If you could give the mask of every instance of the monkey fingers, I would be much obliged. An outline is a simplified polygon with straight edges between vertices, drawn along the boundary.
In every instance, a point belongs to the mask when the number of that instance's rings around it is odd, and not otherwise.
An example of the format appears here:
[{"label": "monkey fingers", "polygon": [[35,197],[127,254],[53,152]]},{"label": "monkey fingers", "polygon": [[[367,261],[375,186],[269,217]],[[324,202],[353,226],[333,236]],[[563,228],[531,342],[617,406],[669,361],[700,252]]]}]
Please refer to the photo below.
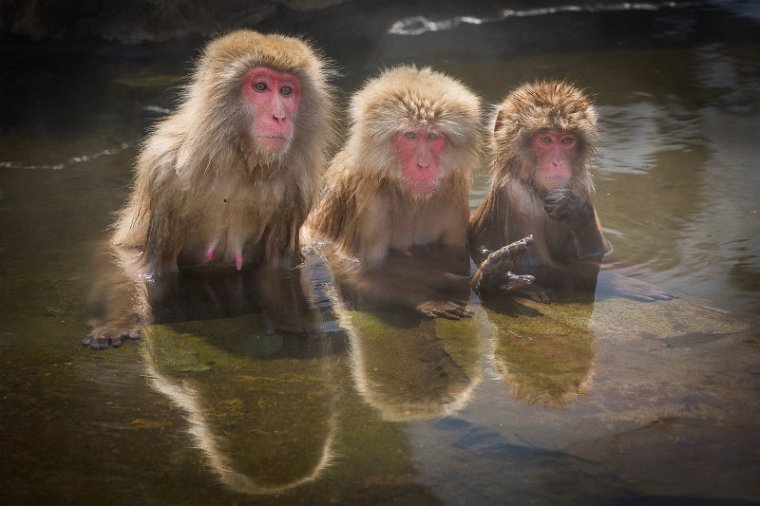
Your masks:
[{"label": "monkey fingers", "polygon": [[438,300],[428,300],[417,305],[417,310],[426,317],[433,318],[441,317],[454,320],[458,320],[462,318],[468,318],[472,317],[473,313],[465,308],[464,304],[452,301]]},{"label": "monkey fingers", "polygon": [[531,275],[519,275],[508,271],[506,278],[506,283],[502,284],[503,289],[508,292],[523,289],[534,283],[535,277]]},{"label": "monkey fingers", "polygon": [[558,188],[550,191],[547,195],[544,202],[544,209],[554,221],[567,222],[571,225],[581,224],[586,220],[593,217],[593,209],[590,203],[566,188]]}]

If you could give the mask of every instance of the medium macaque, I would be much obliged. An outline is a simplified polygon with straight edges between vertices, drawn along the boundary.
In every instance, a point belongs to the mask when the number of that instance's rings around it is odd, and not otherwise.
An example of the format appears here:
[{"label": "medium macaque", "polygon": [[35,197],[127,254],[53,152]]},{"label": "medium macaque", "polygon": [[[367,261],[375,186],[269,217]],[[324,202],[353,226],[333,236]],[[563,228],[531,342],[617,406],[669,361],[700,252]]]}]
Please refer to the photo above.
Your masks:
[{"label": "medium macaque", "polygon": [[[245,263],[278,263],[289,267],[300,262],[299,229],[318,196],[321,171],[324,165],[326,145],[331,128],[332,92],[326,81],[329,72],[323,59],[304,42],[296,38],[239,30],[212,41],[205,49],[177,111],[159,123],[143,146],[135,167],[135,183],[128,202],[118,215],[111,242],[115,257],[132,259],[120,262],[125,279],[157,278],[182,266],[203,264],[235,267],[239,272]],[[140,297],[141,288],[131,285],[123,295],[105,294],[111,303],[83,343],[95,348],[119,345],[123,336],[136,337],[150,317],[126,301]]]},{"label": "medium macaque", "polygon": [[[609,248],[590,198],[594,188],[588,167],[597,137],[597,114],[592,104],[582,91],[569,83],[556,81],[541,81],[521,86],[507,96],[497,109],[491,139],[492,161],[492,180],[489,194],[470,219],[469,234],[471,253],[476,260],[528,234],[533,235],[533,242],[528,251],[516,261],[515,268],[535,276],[536,283],[516,289],[538,301],[548,302],[556,298],[555,290],[594,289],[602,260]],[[653,290],[650,294],[642,294],[642,300],[668,299],[673,297]]]},{"label": "medium macaque", "polygon": [[[343,149],[334,157],[328,170],[327,186],[322,200],[306,223],[317,236],[332,242],[339,256],[357,258],[361,264],[349,264],[352,275],[336,276],[366,297],[385,299],[414,307],[425,316],[457,318],[470,315],[464,306],[469,294],[469,259],[466,248],[469,213],[468,200],[470,172],[479,162],[480,100],[460,82],[432,69],[401,66],[384,72],[370,81],[352,97],[350,108],[351,124],[349,137]],[[512,257],[527,248],[527,240],[485,261],[486,273],[494,272],[493,264],[508,265]],[[432,269],[429,248],[450,251],[453,262],[436,261]],[[531,282],[527,279],[512,278],[517,281]]]}]

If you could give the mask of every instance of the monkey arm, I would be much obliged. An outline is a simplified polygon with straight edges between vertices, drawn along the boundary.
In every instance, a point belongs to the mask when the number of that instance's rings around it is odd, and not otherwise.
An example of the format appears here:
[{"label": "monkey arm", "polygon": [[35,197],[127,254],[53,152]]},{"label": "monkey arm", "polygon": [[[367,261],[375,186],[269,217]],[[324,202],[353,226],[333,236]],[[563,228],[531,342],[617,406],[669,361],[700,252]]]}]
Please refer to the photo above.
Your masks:
[{"label": "monkey arm", "polygon": [[118,347],[124,338],[139,339],[144,325],[150,323],[151,317],[150,305],[148,303],[146,280],[144,276],[138,276],[132,267],[134,258],[138,253],[129,248],[105,245],[98,250],[95,262],[98,273],[97,281],[90,295],[90,310],[93,316],[90,322],[91,329],[83,340],[83,344],[95,349],[102,349],[111,346]]},{"label": "monkey arm", "polygon": [[184,244],[185,224],[186,218],[183,214],[185,194],[175,181],[170,180],[154,186],[150,191],[149,214],[147,234],[140,261],[147,274],[160,274],[167,271],[178,271],[177,258]]},{"label": "monkey arm", "polygon": [[468,227],[468,238],[470,253],[476,264],[480,264],[492,253],[508,244],[506,233],[506,225],[509,219],[509,208],[504,190],[500,188],[492,188],[485,200],[473,214]]},{"label": "monkey arm", "polygon": [[533,241],[534,236],[530,235],[490,253],[480,264],[476,272],[471,279],[471,286],[476,290],[482,287],[498,285],[506,286],[508,291],[529,285],[536,279],[530,275],[516,275],[511,272],[517,257],[527,251],[529,246]]}]

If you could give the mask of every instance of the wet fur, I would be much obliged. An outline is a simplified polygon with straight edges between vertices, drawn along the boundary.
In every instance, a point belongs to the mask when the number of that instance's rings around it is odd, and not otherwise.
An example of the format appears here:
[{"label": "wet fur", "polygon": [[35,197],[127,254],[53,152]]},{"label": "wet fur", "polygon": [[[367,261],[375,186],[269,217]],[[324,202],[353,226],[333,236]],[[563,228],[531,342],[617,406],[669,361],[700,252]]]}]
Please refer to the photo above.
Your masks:
[{"label": "wet fur", "polygon": [[[477,263],[488,254],[529,234],[535,237],[528,253],[521,258],[515,270],[537,274],[537,282],[544,284],[557,273],[551,269],[559,263],[575,260],[586,254],[598,254],[606,248],[595,213],[590,205],[590,198],[594,188],[588,167],[598,135],[596,111],[587,97],[576,86],[560,81],[541,81],[521,86],[507,96],[497,109],[492,122],[491,149],[491,186],[486,198],[470,219],[469,236],[471,252]],[[580,227],[570,228],[566,223],[552,219],[544,208],[547,190],[538,185],[534,177],[537,161],[530,146],[531,136],[545,128],[575,133],[579,141],[577,153],[572,165],[573,176],[568,188],[578,199],[566,203],[577,215],[587,204],[591,211],[589,220]]]},{"label": "wet fur", "polygon": [[[392,250],[405,252],[415,245],[434,244],[464,247],[469,213],[468,200],[471,169],[478,165],[480,100],[461,83],[429,68],[418,69],[412,66],[402,66],[384,72],[378,77],[369,81],[352,99],[350,108],[351,122],[349,137],[344,147],[333,159],[328,169],[326,189],[322,200],[307,222],[313,233],[335,244],[340,254],[359,258],[366,266],[379,265]],[[432,195],[421,197],[413,195],[403,183],[398,156],[391,141],[398,131],[427,129],[443,133],[446,137],[446,150],[440,159],[441,175],[437,189]]]},{"label": "wet fur", "polygon": [[[236,249],[243,249],[244,259],[257,261],[300,258],[298,230],[318,197],[320,178],[331,130],[332,91],[327,82],[330,72],[322,58],[300,39],[240,30],[211,42],[202,54],[193,77],[176,112],[159,123],[143,146],[135,167],[135,181],[131,197],[116,219],[112,241],[117,246],[140,249],[140,264],[149,271],[175,268],[178,262],[201,263],[208,245],[217,242],[216,257],[230,263]],[[283,156],[273,157],[259,152],[250,134],[252,114],[241,93],[242,80],[248,70],[258,66],[294,74],[301,80],[302,96],[290,147]]]}]

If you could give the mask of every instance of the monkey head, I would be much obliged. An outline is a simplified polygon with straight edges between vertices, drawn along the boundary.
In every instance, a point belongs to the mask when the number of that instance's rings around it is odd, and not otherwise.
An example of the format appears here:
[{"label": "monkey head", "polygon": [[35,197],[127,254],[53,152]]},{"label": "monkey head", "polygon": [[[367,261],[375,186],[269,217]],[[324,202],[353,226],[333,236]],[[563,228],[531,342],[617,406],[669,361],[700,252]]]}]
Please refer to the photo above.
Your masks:
[{"label": "monkey head", "polygon": [[203,131],[193,132],[198,136],[212,137],[220,147],[234,141],[240,151],[256,158],[252,163],[262,166],[283,161],[292,150],[292,145],[306,143],[305,150],[310,151],[308,144],[321,144],[330,128],[329,122],[331,102],[330,89],[326,82],[331,73],[322,58],[302,40],[278,35],[267,35],[248,30],[238,30],[210,43],[199,60],[193,82],[186,94],[188,107],[204,115],[204,120],[194,122]]},{"label": "monkey head", "polygon": [[498,173],[508,173],[531,184],[542,194],[557,188],[580,187],[587,195],[593,188],[587,169],[588,163],[594,151],[594,144],[598,136],[596,111],[584,93],[571,84],[560,81],[540,81],[523,85],[508,95],[498,107],[494,117],[491,144],[493,155],[493,168]]},{"label": "monkey head", "polygon": [[444,180],[463,172],[476,165],[479,151],[479,128],[480,108],[479,99],[464,85],[452,78],[428,68],[418,69],[413,66],[402,66],[387,70],[369,82],[353,96],[350,110],[351,128],[347,152],[357,159],[348,161],[349,166],[361,171],[363,176],[391,183],[415,198],[425,198],[433,194]]}]

